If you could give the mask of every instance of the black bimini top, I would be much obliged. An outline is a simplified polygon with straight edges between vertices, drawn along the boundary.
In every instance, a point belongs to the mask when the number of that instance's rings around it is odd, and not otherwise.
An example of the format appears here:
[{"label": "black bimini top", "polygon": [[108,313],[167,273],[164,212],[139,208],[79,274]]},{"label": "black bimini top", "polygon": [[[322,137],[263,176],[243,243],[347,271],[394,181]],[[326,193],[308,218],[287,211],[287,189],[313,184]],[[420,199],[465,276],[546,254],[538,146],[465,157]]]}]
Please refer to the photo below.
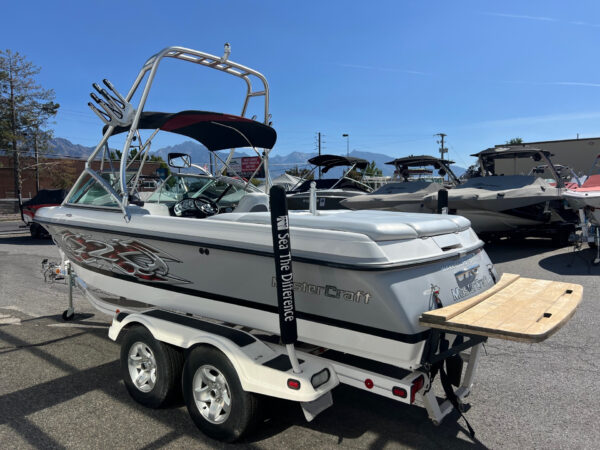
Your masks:
[{"label": "black bimini top", "polygon": [[324,168],[322,172],[325,173],[332,168],[340,166],[351,166],[356,165],[356,168],[363,170],[369,165],[368,161],[360,158],[340,156],[338,155],[320,155],[312,158],[308,160],[309,163]]},{"label": "black bimini top", "polygon": [[[150,112],[142,112],[138,125],[138,129],[159,129],[183,135],[196,140],[212,151],[243,147],[252,147],[270,149],[274,146],[277,136],[275,130],[269,126],[247,118],[227,114],[212,112],[190,110],[176,113]],[[129,130],[131,126],[117,126],[113,134],[121,133]],[[105,132],[108,126],[104,126],[103,132]]]},{"label": "black bimini top", "polygon": [[454,164],[454,161],[445,160],[432,156],[425,155],[415,156],[412,155],[407,157],[402,158],[398,158],[392,161],[384,163],[390,165],[410,167],[418,167],[423,166],[430,165],[438,169],[442,168],[442,164],[449,166],[450,164]]}]

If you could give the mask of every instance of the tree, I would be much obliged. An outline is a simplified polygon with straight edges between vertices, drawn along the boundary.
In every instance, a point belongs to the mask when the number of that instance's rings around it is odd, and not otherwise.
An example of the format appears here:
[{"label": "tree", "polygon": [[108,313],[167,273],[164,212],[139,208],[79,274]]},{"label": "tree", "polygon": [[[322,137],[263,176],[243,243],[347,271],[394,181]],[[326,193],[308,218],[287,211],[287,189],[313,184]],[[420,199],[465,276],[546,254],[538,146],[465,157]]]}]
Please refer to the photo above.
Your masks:
[{"label": "tree", "polygon": [[66,189],[70,189],[75,182],[79,174],[79,172],[72,161],[48,160],[42,163],[45,170],[50,176],[52,178],[53,188]]},{"label": "tree", "polygon": [[46,135],[49,130],[44,130],[50,119],[56,115],[59,105],[54,102],[55,95],[53,90],[44,89],[36,83],[35,76],[42,70],[30,62],[22,55],[17,52],[6,50],[0,52],[0,149],[10,149],[14,159],[15,193],[20,201],[21,195],[21,185],[20,154],[23,150],[19,148],[19,143],[24,144],[28,138],[33,137],[37,145],[37,135]]},{"label": "tree", "polygon": [[359,181],[365,176],[377,177],[383,175],[382,170],[376,167],[375,161],[371,161],[365,169],[361,172],[355,169],[354,169],[347,173],[346,177]]},{"label": "tree", "polygon": [[367,167],[366,167],[364,172],[365,176],[376,177],[381,177],[383,174],[382,170],[380,169],[376,166],[376,162],[374,160],[372,161],[371,161]]},{"label": "tree", "polygon": [[506,142],[507,145],[516,145],[521,144],[523,143],[523,139],[519,137],[515,137],[517,138],[513,138]]}]

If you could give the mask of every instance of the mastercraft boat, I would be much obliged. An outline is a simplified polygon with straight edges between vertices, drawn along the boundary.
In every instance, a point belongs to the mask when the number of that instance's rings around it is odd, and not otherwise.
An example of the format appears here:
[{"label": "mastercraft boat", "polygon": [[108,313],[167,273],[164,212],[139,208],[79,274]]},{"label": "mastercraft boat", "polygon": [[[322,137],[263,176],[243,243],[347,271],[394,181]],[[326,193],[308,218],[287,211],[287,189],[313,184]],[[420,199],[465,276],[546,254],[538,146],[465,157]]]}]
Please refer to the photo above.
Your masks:
[{"label": "mastercraft boat", "polygon": [[[254,151],[268,170],[268,155],[276,140],[276,132],[270,125],[268,84],[265,77],[257,71],[228,60],[229,51],[222,57],[179,47],[170,47],[147,60],[126,97],[122,97],[108,80],[104,83],[110,92],[96,85],[93,109],[106,123],[103,137],[89,159],[88,164],[61,206],[41,209],[34,220],[46,227],[73,267],[82,288],[96,307],[107,313],[155,307],[217,319],[277,334],[277,302],[273,263],[273,244],[265,194],[250,189],[250,183],[223,177],[183,174],[168,178],[146,202],[141,202],[134,191],[153,138],[161,130],[197,139],[213,153],[246,146]],[[417,322],[420,315],[440,304],[449,305],[469,298],[495,285],[496,272],[466,218],[449,215],[340,210],[334,211],[296,211],[289,218],[295,268],[294,286],[298,319],[298,334],[301,341],[411,369],[419,366],[428,330]],[[172,113],[143,111],[159,63],[166,57],[218,70],[245,80],[248,90],[240,116],[204,111],[187,111]],[[127,132],[118,173],[92,169],[92,159],[109,157],[108,139],[117,134]],[[250,98],[264,98],[262,122],[244,117]],[[143,94],[136,108],[129,103],[147,74]],[[136,157],[140,164],[136,175],[128,171]],[[258,79],[262,89],[254,92],[250,78]],[[144,139],[144,130],[154,130]]]},{"label": "mastercraft boat", "polygon": [[[342,201],[341,205],[347,208],[355,210],[370,209],[409,212],[423,212],[427,213],[436,212],[437,206],[433,208],[425,204],[424,199],[428,194],[436,194],[442,189],[450,188],[458,184],[459,180],[452,171],[450,166],[453,162],[430,156],[423,155],[399,158],[387,163],[396,167],[395,174],[399,181],[388,183],[371,193],[350,197]],[[444,180],[447,175],[449,180]]]},{"label": "mastercraft boat", "polygon": [[360,180],[353,178],[349,175],[358,169],[363,171],[370,163],[364,159],[334,155],[318,155],[307,161],[314,166],[310,173],[312,174],[318,169],[324,174],[337,167],[348,167],[342,173],[341,178],[331,178],[311,180],[307,179],[292,188],[288,194],[288,207],[293,210],[308,210],[311,185],[314,181],[317,192],[318,208],[324,210],[330,210],[343,208],[340,204],[344,199],[370,192],[371,188]]},{"label": "mastercraft boat", "polygon": [[[271,228],[264,195],[236,181],[182,173],[168,180],[144,203],[135,196],[136,177],[127,173],[133,149],[141,163],[146,159],[152,138],[161,130],[194,138],[216,154],[218,150],[249,146],[267,165],[269,150],[276,142],[276,132],[269,124],[268,83],[262,74],[226,59],[174,46],[148,59],[126,97],[120,96],[109,82],[104,83],[113,93],[95,86],[104,99],[96,98],[96,113],[107,122],[104,135],[89,160],[108,155],[108,138],[119,133],[127,133],[120,170],[110,176],[87,167],[60,207],[42,209],[35,220],[46,227],[71,263],[85,291],[96,307],[106,312],[152,306],[209,317],[272,332],[277,332],[276,293],[273,276]],[[460,301],[492,286],[496,275],[490,261],[467,220],[460,217],[346,210],[340,211],[296,212],[290,215],[291,235],[294,241],[295,284],[300,340],[408,368],[418,365],[428,330],[417,323],[421,312],[431,309],[435,290],[445,304]],[[262,84],[260,92],[249,89],[241,116],[203,111],[168,113],[142,111],[159,62],[166,58],[187,61],[244,79],[250,87],[250,75]],[[249,99],[260,95],[265,100],[263,121],[259,122],[243,117]],[[148,74],[143,97],[135,109],[129,102]],[[458,280],[456,273],[470,271],[469,284]],[[142,138],[144,129],[153,130],[148,138]]]},{"label": "mastercraft boat", "polygon": [[[137,402],[156,408],[182,392],[191,417],[204,432],[217,439],[237,440],[257,416],[258,393],[300,402],[308,420],[332,404],[331,389],[341,382],[409,404],[420,401],[437,424],[469,394],[481,345],[488,336],[532,342],[544,340],[569,320],[581,298],[580,285],[527,279],[505,274],[500,280],[468,220],[460,216],[348,210],[319,211],[314,188],[308,211],[287,212],[285,190],[275,186],[268,195],[251,188],[251,181],[205,173],[173,173],[143,202],[137,194],[140,174],[154,137],[162,130],[197,140],[226,165],[235,148],[246,147],[257,153],[268,179],[268,156],[276,141],[268,109],[269,89],[266,78],[257,71],[229,60],[229,46],[222,57],[180,47],[169,47],[148,59],[125,98],[105,79],[106,89],[94,84],[92,109],[107,125],[82,174],[60,206],[40,209],[33,220],[47,228],[62,252],[69,287],[76,283],[96,308],[114,317],[108,336],[115,341],[121,337],[121,368],[126,388]],[[143,111],[160,62],[169,58],[214,69],[244,80],[247,92],[240,116],[195,110],[172,113]],[[108,139],[126,132],[119,171],[111,169]],[[262,122],[244,117],[250,98],[264,98]],[[439,371],[448,400],[439,404],[431,383]],[[146,80],[136,108],[130,102]],[[91,163],[97,157],[105,161],[96,172]],[[462,383],[462,359],[469,361]],[[229,150],[229,158],[216,156],[219,150]],[[72,294],[70,306],[63,318],[72,318]],[[192,163],[180,154],[183,168]],[[514,312],[520,320],[508,320]],[[261,90],[252,89],[257,79]]]}]

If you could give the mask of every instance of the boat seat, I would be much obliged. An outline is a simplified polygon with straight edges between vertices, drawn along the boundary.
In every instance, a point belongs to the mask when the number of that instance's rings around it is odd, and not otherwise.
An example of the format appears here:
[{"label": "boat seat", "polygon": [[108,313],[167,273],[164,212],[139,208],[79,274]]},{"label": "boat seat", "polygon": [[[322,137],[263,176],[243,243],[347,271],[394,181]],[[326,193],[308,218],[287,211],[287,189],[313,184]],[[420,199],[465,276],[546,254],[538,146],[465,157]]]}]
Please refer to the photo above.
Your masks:
[{"label": "boat seat", "polygon": [[154,203],[146,202],[143,207],[150,215],[157,216],[170,216],[170,212],[168,206],[163,203]]},{"label": "boat seat", "polygon": [[264,212],[268,211],[268,197],[266,194],[257,192],[255,193],[247,193],[240,201],[234,212]]}]

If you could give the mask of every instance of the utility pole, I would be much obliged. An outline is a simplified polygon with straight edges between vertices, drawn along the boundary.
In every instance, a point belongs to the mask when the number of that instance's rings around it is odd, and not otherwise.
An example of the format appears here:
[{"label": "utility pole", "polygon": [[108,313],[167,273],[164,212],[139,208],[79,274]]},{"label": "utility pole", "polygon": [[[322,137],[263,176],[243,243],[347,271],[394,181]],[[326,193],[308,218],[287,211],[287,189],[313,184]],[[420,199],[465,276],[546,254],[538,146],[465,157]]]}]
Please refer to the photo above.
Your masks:
[{"label": "utility pole", "polygon": [[[448,149],[444,146],[444,140],[447,135],[443,133],[438,133],[433,136],[440,136],[440,140],[436,142],[441,145],[439,150],[440,154],[440,159],[445,160],[443,159],[447,159],[443,156],[448,153]],[[444,179],[444,177],[441,178]]]},{"label": "utility pole", "polygon": [[[320,157],[321,153],[321,132],[318,132],[318,154]],[[318,172],[318,178],[320,181],[321,177],[321,168],[319,165]]]},{"label": "utility pole", "polygon": [[438,133],[433,136],[438,136],[440,137],[440,141],[437,141],[437,143],[441,144],[439,151],[440,153],[440,157],[441,159],[445,159],[443,155],[448,153],[448,149],[444,147],[444,140],[447,135],[443,133]]}]

